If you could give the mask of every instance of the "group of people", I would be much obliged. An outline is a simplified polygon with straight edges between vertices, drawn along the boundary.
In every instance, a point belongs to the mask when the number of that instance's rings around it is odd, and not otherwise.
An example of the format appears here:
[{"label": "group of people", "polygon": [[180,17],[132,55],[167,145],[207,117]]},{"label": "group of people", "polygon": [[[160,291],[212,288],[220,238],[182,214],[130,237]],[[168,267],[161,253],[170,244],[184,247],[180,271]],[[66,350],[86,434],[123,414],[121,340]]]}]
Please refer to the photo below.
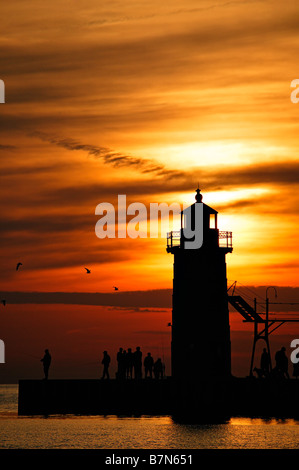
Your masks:
[{"label": "group of people", "polygon": [[[130,347],[127,351],[120,347],[116,357],[118,366],[116,376],[119,379],[133,379],[142,379],[142,354],[139,345],[133,353]],[[287,348],[283,347],[275,353],[275,366],[271,371],[271,363],[268,351],[264,348],[261,356],[260,369],[254,368],[259,377],[264,377],[289,378],[288,367],[288,359],[285,352]],[[159,379],[164,377],[164,365],[159,357],[155,362],[149,351],[143,362],[145,378],[151,378]],[[105,378],[110,379],[109,370],[111,359],[107,351],[104,351],[102,360],[103,370],[102,380]],[[51,362],[51,356],[47,348],[42,359],[45,378],[47,381],[49,369]],[[299,363],[294,364],[293,377],[299,378]]]},{"label": "group of people", "polygon": [[[120,347],[117,353],[117,370],[116,375],[117,379],[134,379],[142,379],[142,354],[139,345],[134,352],[129,347],[127,351]],[[154,360],[150,352],[149,352],[143,361],[145,378],[153,379],[153,374],[156,379],[164,378],[164,368],[160,357],[155,362]],[[102,363],[103,365],[103,372],[102,379],[106,378],[110,379],[109,370],[111,359],[107,351],[104,351]]]},{"label": "group of people", "polygon": [[[266,348],[264,348],[261,357],[260,370],[255,368],[256,372],[258,372],[258,376],[267,378],[271,376],[277,378],[285,378],[289,379],[290,378],[288,370],[288,358],[286,354],[286,348],[282,347],[279,351],[276,352],[275,357],[275,366],[271,371],[271,363],[269,354]],[[293,376],[297,378],[299,375],[299,368],[297,364],[294,364]]]},{"label": "group of people", "polygon": [[[140,347],[136,347],[136,351],[134,353],[130,347],[127,351],[120,348],[117,354],[117,360],[118,366],[116,376],[119,379],[133,379],[131,378],[142,379],[142,354]],[[155,362],[150,352],[148,353],[143,362],[144,367],[145,377],[153,378],[153,374],[156,379],[164,378],[164,365],[159,357]],[[106,378],[110,379],[109,370],[111,359],[107,351],[104,351],[102,360],[103,368],[103,372],[102,379]],[[47,381],[50,366],[51,364],[51,356],[49,351],[47,348],[41,362],[43,363],[44,377]]]}]

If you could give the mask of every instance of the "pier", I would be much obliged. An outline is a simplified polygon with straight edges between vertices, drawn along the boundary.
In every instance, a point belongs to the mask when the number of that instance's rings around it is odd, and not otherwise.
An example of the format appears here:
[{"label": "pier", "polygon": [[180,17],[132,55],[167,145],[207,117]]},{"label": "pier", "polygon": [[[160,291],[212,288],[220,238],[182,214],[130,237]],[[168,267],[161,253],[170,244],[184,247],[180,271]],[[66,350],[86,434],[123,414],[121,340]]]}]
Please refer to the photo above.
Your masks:
[{"label": "pier", "polygon": [[191,422],[209,422],[220,421],[236,416],[274,418],[299,418],[299,380],[291,379],[280,380],[245,378],[233,378],[229,380],[187,381],[175,382],[170,378],[159,380],[128,380],[122,381],[114,379],[106,380],[19,380],[19,393],[18,412],[19,416],[34,415],[55,415],[59,414],[136,416],[149,415],[154,416],[171,415],[176,419]]},{"label": "pier", "polygon": [[123,414],[127,415],[156,414],[162,415],[171,413],[170,399],[171,391],[171,380],[167,379],[158,381],[150,380],[119,380],[113,379],[107,380],[84,379],[80,380],[19,380],[19,389],[18,415],[65,414],[100,414],[105,415],[110,414],[119,415]]}]

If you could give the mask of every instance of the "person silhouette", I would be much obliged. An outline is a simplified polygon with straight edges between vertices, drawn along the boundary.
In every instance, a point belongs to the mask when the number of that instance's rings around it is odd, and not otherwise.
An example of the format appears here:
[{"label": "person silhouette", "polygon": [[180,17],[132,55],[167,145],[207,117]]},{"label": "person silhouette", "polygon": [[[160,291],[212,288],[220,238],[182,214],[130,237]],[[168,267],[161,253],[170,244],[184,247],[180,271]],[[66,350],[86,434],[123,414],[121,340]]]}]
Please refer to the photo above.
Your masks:
[{"label": "person silhouette", "polygon": [[48,378],[48,375],[49,369],[51,362],[51,356],[48,349],[46,349],[45,352],[44,356],[41,360],[42,363],[43,361],[43,368],[45,376],[45,380],[49,379]]},{"label": "person silhouette", "polygon": [[133,362],[134,370],[134,375],[135,379],[141,379],[142,377],[142,353],[139,346],[137,348],[136,346],[136,351],[134,353],[134,358]]},{"label": "person silhouette", "polygon": [[145,358],[144,361],[145,374],[145,378],[147,378],[148,373],[149,375],[149,376],[152,380],[152,373],[153,369],[154,361],[152,357],[150,351]]},{"label": "person silhouette", "polygon": [[262,373],[265,377],[267,377],[269,376],[270,368],[270,360],[269,355],[265,347],[261,356],[260,368]]},{"label": "person silhouette", "polygon": [[130,349],[129,347],[126,356],[126,378],[128,378],[132,379],[133,375],[133,355],[131,347]]},{"label": "person silhouette", "polygon": [[127,377],[127,351],[125,350],[123,350],[122,357],[122,378],[126,379]]},{"label": "person silhouette", "polygon": [[120,347],[118,352],[117,355],[118,370],[117,371],[117,378],[119,379],[123,378],[124,361],[123,360],[123,348]]},{"label": "person silhouette", "polygon": [[156,379],[163,378],[163,365],[161,359],[162,358],[158,358],[156,362],[154,364],[154,374]]},{"label": "person silhouette", "polygon": [[107,352],[108,351],[104,351],[103,354],[103,358],[102,363],[104,367],[103,368],[103,372],[102,379],[106,378],[104,377],[106,376],[108,380],[110,378],[109,373],[110,357]]},{"label": "person silhouette", "polygon": [[288,359],[285,353],[286,349],[287,348],[283,347],[278,351],[277,351],[275,355],[276,365],[276,369],[278,373],[278,374],[281,378],[285,378],[285,377],[289,378],[288,369]]}]

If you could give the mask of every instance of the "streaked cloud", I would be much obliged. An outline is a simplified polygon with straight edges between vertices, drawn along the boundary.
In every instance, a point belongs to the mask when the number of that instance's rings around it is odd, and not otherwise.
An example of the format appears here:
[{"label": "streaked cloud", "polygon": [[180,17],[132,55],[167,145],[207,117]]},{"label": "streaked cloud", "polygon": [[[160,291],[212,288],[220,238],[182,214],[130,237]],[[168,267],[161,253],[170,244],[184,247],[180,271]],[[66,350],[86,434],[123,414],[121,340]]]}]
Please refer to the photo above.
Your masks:
[{"label": "streaked cloud", "polygon": [[134,167],[142,173],[153,173],[158,176],[177,177],[183,176],[184,172],[179,172],[175,170],[166,169],[165,167],[147,159],[138,158],[120,153],[116,152],[109,148],[86,144],[82,144],[70,139],[60,139],[48,136],[40,132],[36,132],[31,135],[37,137],[50,143],[71,151],[83,151],[92,156],[103,160],[105,164],[110,164],[115,167],[124,167],[122,166]]},{"label": "streaked cloud", "polygon": [[[115,293],[65,292],[3,292],[2,294],[7,300],[8,305],[21,304],[49,304],[82,305],[107,306],[119,311],[128,312],[137,314],[142,313],[146,314],[155,313],[169,313],[166,309],[171,309],[172,305],[172,289],[157,289],[153,290],[122,292]],[[274,291],[269,291],[268,296],[270,299],[270,311],[276,314],[281,313],[299,312],[299,287],[292,287],[276,286],[278,297],[274,299]],[[268,286],[244,286],[237,283],[235,295],[242,295],[247,301],[253,305],[254,298],[257,298],[258,308],[262,315],[265,313],[266,298],[266,293]],[[230,312],[235,312],[234,308],[230,306]]]}]

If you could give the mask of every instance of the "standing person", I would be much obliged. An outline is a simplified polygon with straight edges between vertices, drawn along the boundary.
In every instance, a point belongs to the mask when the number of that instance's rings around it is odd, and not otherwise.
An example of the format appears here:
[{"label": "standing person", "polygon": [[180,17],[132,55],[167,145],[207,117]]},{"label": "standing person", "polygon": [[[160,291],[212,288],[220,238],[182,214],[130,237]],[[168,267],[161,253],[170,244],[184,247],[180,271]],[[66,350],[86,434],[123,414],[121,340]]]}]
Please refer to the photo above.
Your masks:
[{"label": "standing person", "polygon": [[276,368],[278,373],[278,377],[285,378],[285,375],[288,379],[289,378],[288,369],[288,359],[285,353],[286,349],[285,347],[282,347],[281,350],[277,351],[275,355],[276,364]]},{"label": "standing person", "polygon": [[126,350],[123,350],[122,359],[122,378],[125,379],[127,378],[127,354]]},{"label": "standing person", "polygon": [[135,379],[141,379],[142,377],[142,353],[139,346],[137,348],[136,346],[136,351],[134,353],[134,373]]},{"label": "standing person", "polygon": [[102,379],[106,378],[104,377],[106,376],[108,380],[110,378],[109,373],[110,357],[107,352],[108,351],[104,351],[103,354],[103,358],[102,363],[104,367],[103,368],[103,372]]},{"label": "standing person", "polygon": [[43,368],[45,376],[45,380],[49,379],[48,378],[48,375],[49,369],[51,362],[51,356],[48,349],[46,349],[45,352],[44,356],[41,360],[42,363],[43,361]]},{"label": "standing person", "polygon": [[133,355],[131,347],[130,349],[129,347],[126,356],[126,378],[128,378],[132,379],[133,377]]},{"label": "standing person", "polygon": [[117,355],[118,370],[117,371],[117,378],[119,379],[123,378],[123,348],[120,347],[118,352]]},{"label": "standing person", "polygon": [[260,366],[262,373],[265,377],[267,377],[269,376],[270,368],[270,360],[269,355],[265,347],[261,356],[261,361]]},{"label": "standing person", "polygon": [[145,374],[145,378],[147,378],[148,373],[149,375],[149,376],[152,380],[152,373],[153,369],[154,361],[152,357],[150,351],[145,358],[144,361]]},{"label": "standing person", "polygon": [[162,358],[158,358],[156,362],[154,364],[154,374],[156,379],[163,378],[163,365],[161,359]]}]

